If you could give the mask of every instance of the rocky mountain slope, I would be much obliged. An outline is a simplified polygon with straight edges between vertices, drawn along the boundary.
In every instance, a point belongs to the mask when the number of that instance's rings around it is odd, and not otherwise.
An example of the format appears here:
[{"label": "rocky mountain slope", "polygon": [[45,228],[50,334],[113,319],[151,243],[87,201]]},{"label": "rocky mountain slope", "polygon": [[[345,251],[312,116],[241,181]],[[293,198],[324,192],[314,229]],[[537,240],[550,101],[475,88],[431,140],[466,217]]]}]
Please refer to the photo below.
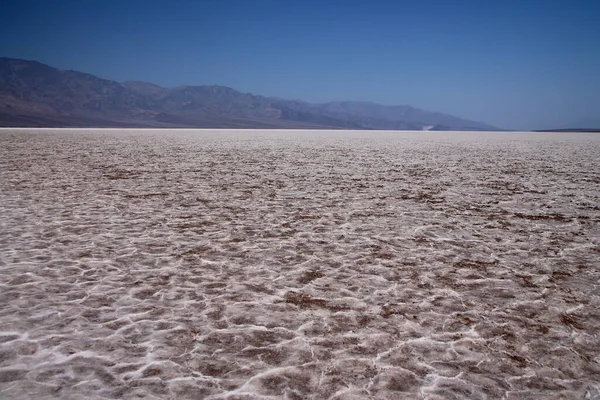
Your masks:
[{"label": "rocky mountain slope", "polygon": [[447,130],[496,130],[493,126],[444,114],[425,111],[408,106],[386,106],[365,102],[336,102],[316,104],[272,98],[239,92],[231,88],[220,86],[183,86],[168,88],[145,82],[129,82],[121,83],[104,79],[82,72],[60,70],[38,62],[0,57],[0,126],[103,127],[183,127],[210,128],[305,128]]}]

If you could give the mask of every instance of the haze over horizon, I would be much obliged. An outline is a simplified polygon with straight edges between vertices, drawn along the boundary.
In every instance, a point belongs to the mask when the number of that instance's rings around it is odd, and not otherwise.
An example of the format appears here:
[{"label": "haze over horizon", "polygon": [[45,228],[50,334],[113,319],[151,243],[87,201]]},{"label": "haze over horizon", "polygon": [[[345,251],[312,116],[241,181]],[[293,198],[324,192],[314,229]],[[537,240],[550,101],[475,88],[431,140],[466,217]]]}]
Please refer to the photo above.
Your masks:
[{"label": "haze over horizon", "polygon": [[464,0],[450,2],[435,0],[419,2],[381,1],[369,3],[354,1],[319,1],[287,2],[269,0],[245,1],[71,1],[51,2],[27,0],[5,2],[0,20],[0,56],[32,59],[64,69],[78,70],[116,81],[140,80],[170,87],[182,85],[224,85],[243,92],[315,102],[348,100],[410,106],[455,115],[509,129],[530,129],[580,127],[584,124],[600,125],[600,48],[597,43],[600,33],[600,3],[593,1],[512,1],[481,4]]}]

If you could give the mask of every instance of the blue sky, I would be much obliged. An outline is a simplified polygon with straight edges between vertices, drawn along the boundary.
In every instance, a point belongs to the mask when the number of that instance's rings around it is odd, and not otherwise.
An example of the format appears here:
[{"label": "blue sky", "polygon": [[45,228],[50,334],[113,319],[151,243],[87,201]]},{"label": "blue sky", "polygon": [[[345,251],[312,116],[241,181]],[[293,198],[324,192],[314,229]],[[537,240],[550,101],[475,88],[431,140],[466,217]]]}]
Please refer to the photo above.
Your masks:
[{"label": "blue sky", "polygon": [[213,84],[228,86],[244,92],[317,102],[344,100],[361,100],[393,105],[407,104],[432,111],[444,112],[510,129],[530,129],[586,123],[600,124],[600,1],[475,0],[363,1],[208,0],[204,1],[67,0],[41,1],[3,1],[0,16],[0,56],[33,59],[59,68],[79,70],[117,81],[142,80],[166,86]]}]

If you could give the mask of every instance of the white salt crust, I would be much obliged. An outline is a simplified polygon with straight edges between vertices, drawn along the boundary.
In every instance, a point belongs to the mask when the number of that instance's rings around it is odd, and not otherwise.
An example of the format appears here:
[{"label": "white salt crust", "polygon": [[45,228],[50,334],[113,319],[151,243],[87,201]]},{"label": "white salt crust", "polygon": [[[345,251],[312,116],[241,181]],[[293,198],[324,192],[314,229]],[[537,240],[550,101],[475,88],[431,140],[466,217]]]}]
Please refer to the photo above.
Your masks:
[{"label": "white salt crust", "polygon": [[4,129],[0,131],[0,398],[176,399],[592,399],[600,394],[600,134],[407,132],[84,130]]}]

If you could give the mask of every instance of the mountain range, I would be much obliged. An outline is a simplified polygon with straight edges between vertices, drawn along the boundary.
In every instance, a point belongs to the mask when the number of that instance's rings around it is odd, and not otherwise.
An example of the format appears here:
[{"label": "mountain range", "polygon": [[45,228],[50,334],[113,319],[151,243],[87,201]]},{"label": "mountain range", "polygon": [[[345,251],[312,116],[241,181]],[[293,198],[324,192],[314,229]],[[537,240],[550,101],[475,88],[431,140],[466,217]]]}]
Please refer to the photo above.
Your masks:
[{"label": "mountain range", "polygon": [[500,130],[484,123],[472,121],[446,114],[426,111],[408,106],[387,106],[366,102],[345,101],[316,104],[295,100],[286,100],[240,92],[225,86],[183,86],[168,88],[145,82],[132,81],[121,83],[78,71],[62,70],[35,61],[7,58],[0,58],[0,126],[53,127],[146,127],[179,128],[266,128],[351,129],[413,130]]}]

